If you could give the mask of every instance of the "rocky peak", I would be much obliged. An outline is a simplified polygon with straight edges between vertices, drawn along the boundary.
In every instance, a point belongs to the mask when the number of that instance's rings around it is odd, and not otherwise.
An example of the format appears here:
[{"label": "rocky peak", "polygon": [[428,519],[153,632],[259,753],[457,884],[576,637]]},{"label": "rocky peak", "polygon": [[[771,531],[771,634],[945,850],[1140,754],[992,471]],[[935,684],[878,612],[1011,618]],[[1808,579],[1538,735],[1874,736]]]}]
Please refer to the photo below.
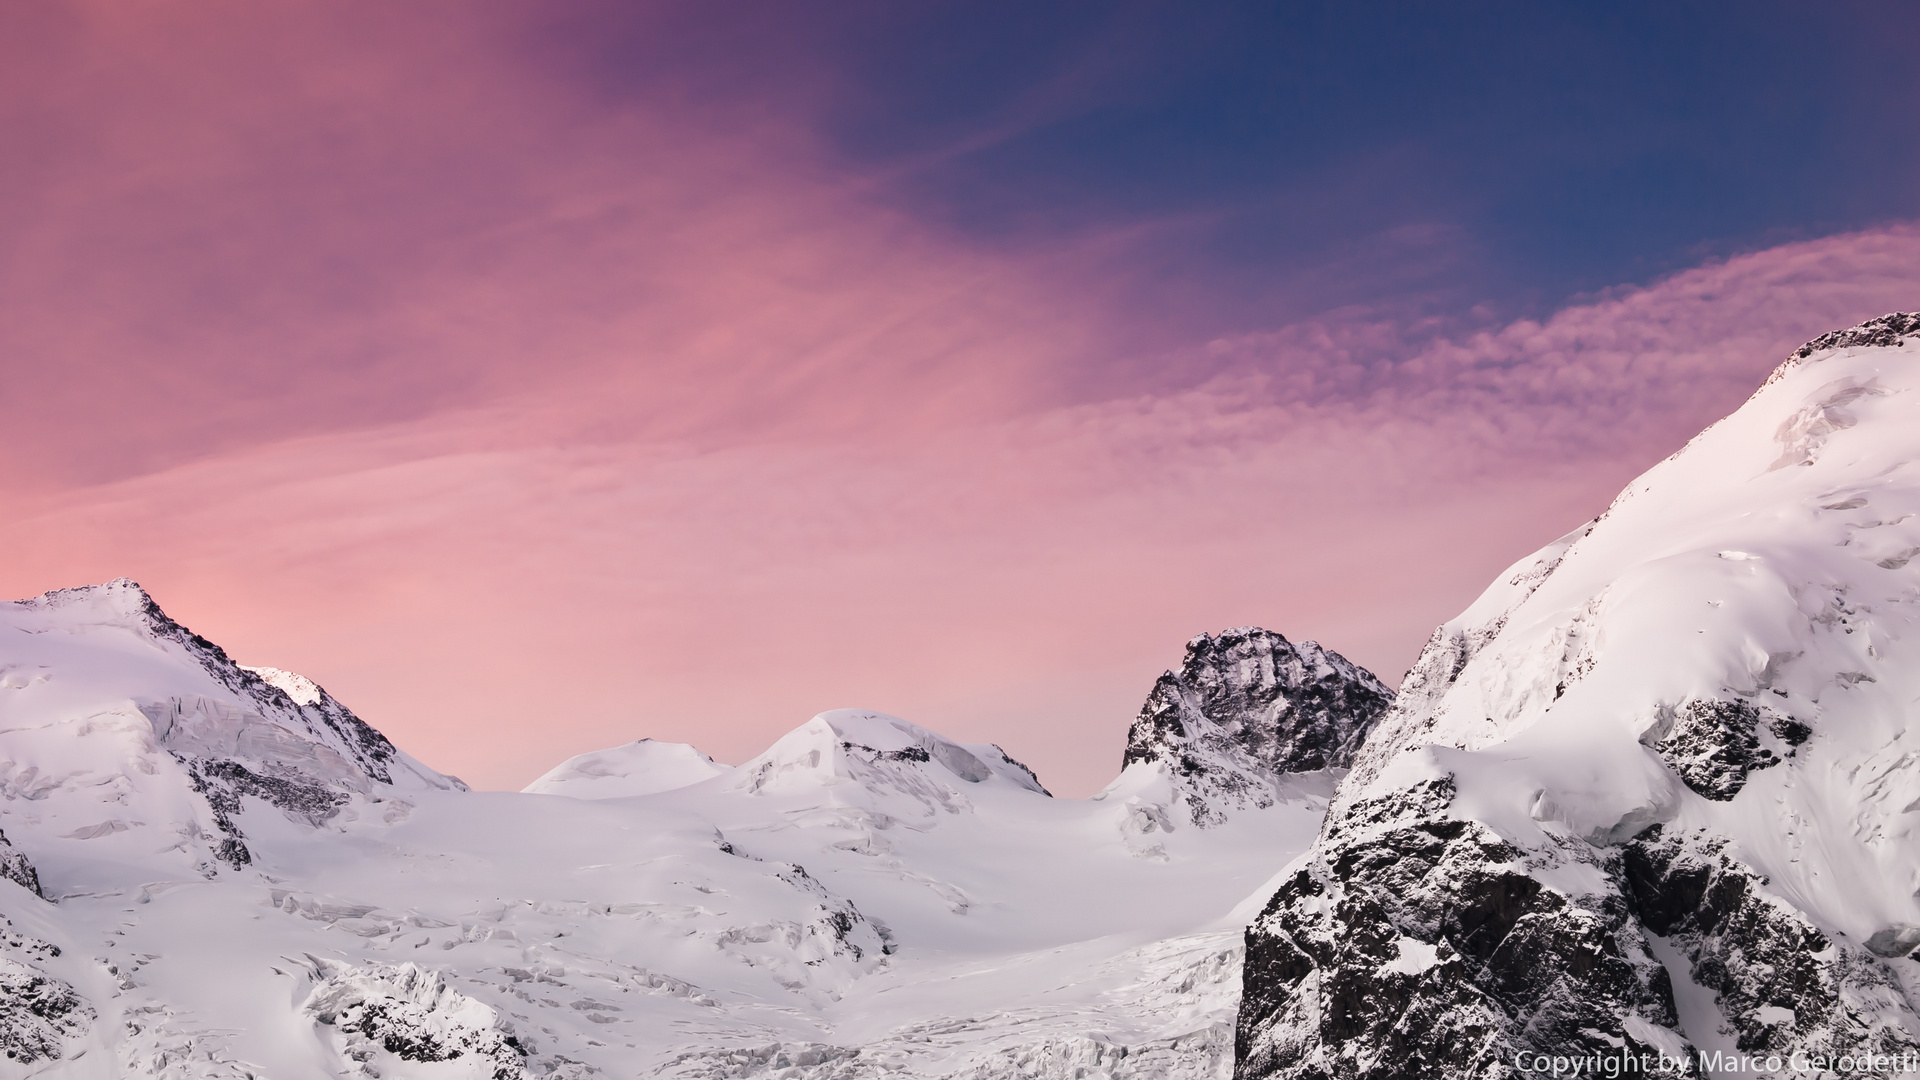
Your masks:
[{"label": "rocky peak", "polygon": [[1129,733],[1123,767],[1164,767],[1196,824],[1212,824],[1228,806],[1271,806],[1274,782],[1285,775],[1348,767],[1363,739],[1393,700],[1393,692],[1369,672],[1311,641],[1296,645],[1277,633],[1252,626],[1197,636],[1188,642],[1181,669],[1160,676]]}]

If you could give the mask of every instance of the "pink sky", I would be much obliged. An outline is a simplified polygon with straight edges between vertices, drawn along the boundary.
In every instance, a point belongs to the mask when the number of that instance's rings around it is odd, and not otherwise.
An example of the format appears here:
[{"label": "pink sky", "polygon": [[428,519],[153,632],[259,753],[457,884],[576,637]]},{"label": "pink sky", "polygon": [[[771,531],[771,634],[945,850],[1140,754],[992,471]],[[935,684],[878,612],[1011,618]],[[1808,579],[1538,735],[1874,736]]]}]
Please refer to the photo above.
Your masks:
[{"label": "pink sky", "polygon": [[962,740],[998,742],[1062,794],[1087,794],[1116,773],[1126,724],[1191,634],[1251,623],[1322,642],[1396,682],[1427,635],[1513,560],[1600,511],[1624,482],[1741,401],[1787,351],[1813,335],[1920,300],[1920,232],[1905,224],[1785,244],[1571,302],[1541,321],[1417,320],[1396,306],[1268,327],[1180,327],[1125,301],[1143,287],[1111,253],[1125,238],[995,251],[889,208],[764,105],[656,95],[610,103],[544,76],[516,43],[517,23],[455,21],[423,3],[370,27],[332,6],[101,4],[57,8],[0,44],[0,130],[31,151],[0,175],[0,298],[0,355],[8,385],[0,591],[13,597],[125,575],[241,661],[309,674],[419,758],[486,788],[517,788],[569,755],[647,734],[739,762],[820,709],[854,705],[896,712]]}]

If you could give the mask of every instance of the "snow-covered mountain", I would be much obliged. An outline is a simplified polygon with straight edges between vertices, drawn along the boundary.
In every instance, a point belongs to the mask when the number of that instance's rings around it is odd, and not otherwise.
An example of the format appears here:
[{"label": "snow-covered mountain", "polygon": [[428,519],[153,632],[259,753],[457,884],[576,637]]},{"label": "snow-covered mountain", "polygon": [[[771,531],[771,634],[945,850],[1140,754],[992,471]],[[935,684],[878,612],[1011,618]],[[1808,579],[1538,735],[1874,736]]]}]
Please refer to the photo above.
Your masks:
[{"label": "snow-covered mountain", "polygon": [[478,793],[408,757],[311,681],[280,668],[239,666],[124,580],[0,608],[0,1077],[776,1078],[780,1080],[1516,1076],[1541,1052],[1602,1072],[1621,1055],[1920,1053],[1920,837],[1920,747],[1908,724],[1920,684],[1920,317],[1895,315],[1809,343],[1740,409],[1631,485],[1604,515],[1518,564],[1431,641],[1398,696],[1334,653],[1251,627],[1202,636],[1154,687],[1128,737],[1119,778],[1092,799],[1059,799],[997,745],[957,743],[900,718],[854,709],[819,714],[738,767],[649,740],[571,758],[521,793]]},{"label": "snow-covered mountain", "polygon": [[[1188,658],[1177,725],[1151,701],[1141,720],[1155,731],[1110,790],[1090,799],[1057,799],[998,746],[957,743],[895,716],[845,709],[814,717],[741,766],[722,766],[690,747],[642,741],[569,759],[522,793],[477,793],[409,758],[311,681],[279,668],[242,666],[168,618],[135,584],[122,580],[0,607],[0,1077],[532,1077],[1223,1077],[1230,1069],[1242,933],[1272,872],[1308,847],[1339,771],[1326,769],[1371,716],[1339,714],[1338,693],[1371,704],[1379,683],[1329,654],[1257,631],[1233,631]],[[1254,777],[1264,794],[1241,799],[1220,778]]]},{"label": "snow-covered mountain", "polygon": [[1788,359],[1745,405],[1631,484],[1602,516],[1512,567],[1460,617],[1438,629],[1343,784],[1311,854],[1292,869],[1248,934],[1237,1077],[1499,1077],[1548,1068],[1535,1054],[1588,1060],[1588,1073],[1631,1053],[1725,1066],[1729,1054],[1803,1062],[1818,1076],[1852,1070],[1822,1057],[1920,1051],[1920,964],[1906,958],[1920,941],[1920,731],[1911,723],[1920,688],[1920,316],[1893,315],[1815,340]]},{"label": "snow-covered mountain", "polygon": [[563,795],[578,798],[620,798],[680,789],[724,773],[729,769],[689,744],[664,743],[644,738],[622,746],[584,753],[567,760],[522,789],[525,793]]}]

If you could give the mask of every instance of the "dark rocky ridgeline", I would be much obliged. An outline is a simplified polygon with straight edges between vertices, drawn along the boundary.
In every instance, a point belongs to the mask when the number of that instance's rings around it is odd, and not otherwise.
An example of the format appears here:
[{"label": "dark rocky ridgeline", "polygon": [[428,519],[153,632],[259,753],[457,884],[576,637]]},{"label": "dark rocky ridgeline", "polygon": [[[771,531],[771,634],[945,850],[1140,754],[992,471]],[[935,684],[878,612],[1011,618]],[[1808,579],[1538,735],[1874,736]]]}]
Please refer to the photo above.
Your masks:
[{"label": "dark rocky ridgeline", "polygon": [[105,589],[128,589],[138,594],[141,612],[153,637],[176,644],[192,656],[207,672],[226,687],[256,702],[263,712],[277,716],[293,728],[306,728],[318,740],[345,754],[369,779],[391,784],[390,764],[398,751],[387,737],[316,686],[320,699],[312,704],[297,703],[284,691],[234,662],[221,647],[170,618],[142,588],[124,577],[101,587]]},{"label": "dark rocky ridgeline", "polygon": [[1905,338],[1920,334],[1920,312],[1894,312],[1862,323],[1850,328],[1834,331],[1813,339],[1792,354],[1792,359],[1804,359],[1818,352],[1849,347],[1903,347]]},{"label": "dark rocky ridgeline", "polygon": [[1130,731],[1122,765],[1162,762],[1185,797],[1194,822],[1204,825],[1217,821],[1224,806],[1272,804],[1271,782],[1281,775],[1350,766],[1356,749],[1393,700],[1393,692],[1369,672],[1313,642],[1291,643],[1283,635],[1258,628],[1239,628],[1190,640],[1181,669],[1160,676]]},{"label": "dark rocky ridgeline", "polygon": [[[218,683],[238,696],[258,717],[299,733],[342,757],[367,779],[385,784],[393,783],[392,769],[399,751],[386,737],[316,685],[317,700],[300,703],[253,671],[236,664],[221,647],[170,618],[137,583],[123,577],[102,585],[56,590],[19,603],[36,607],[56,608],[104,599],[129,616],[150,639],[185,652]],[[143,702],[141,708],[158,723],[165,722],[162,713],[190,711],[189,702]]]}]

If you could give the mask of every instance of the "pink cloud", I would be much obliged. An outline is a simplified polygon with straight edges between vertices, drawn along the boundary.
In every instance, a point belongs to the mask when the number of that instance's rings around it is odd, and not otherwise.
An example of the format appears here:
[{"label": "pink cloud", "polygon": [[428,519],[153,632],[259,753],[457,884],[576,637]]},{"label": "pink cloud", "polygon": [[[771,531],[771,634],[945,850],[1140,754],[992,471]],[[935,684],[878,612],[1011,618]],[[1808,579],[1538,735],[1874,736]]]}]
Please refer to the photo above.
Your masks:
[{"label": "pink cloud", "polygon": [[[1186,391],[847,434],[750,439],[726,446],[581,437],[576,424],[602,416],[598,401],[528,420],[512,402],[378,429],[298,439],[50,498],[1,534],[12,592],[133,572],[182,617],[249,660],[308,669],[425,758],[490,785],[515,787],[567,753],[644,734],[691,740],[726,758],[743,758],[816,709],[853,703],[896,710],[964,737],[999,741],[1067,791],[1086,791],[1108,778],[1136,701],[1190,633],[1253,621],[1323,641],[1395,677],[1433,625],[1459,608],[1506,563],[1602,508],[1626,479],[1734,404],[1811,328],[1850,322],[1920,284],[1920,258],[1899,259],[1911,233],[1898,229],[1777,248],[1571,307],[1544,321],[1425,341],[1395,357],[1390,327],[1294,328],[1235,345],[1268,349],[1242,371]],[[1262,371],[1316,363],[1341,371],[1324,353],[1358,339],[1402,373],[1328,395],[1290,389]],[[493,433],[520,424],[511,446]]]},{"label": "pink cloud", "polygon": [[593,102],[528,73],[511,52],[514,22],[413,4],[366,22],[337,6],[78,6],[0,47],[0,123],[33,143],[32,167],[0,178],[0,196],[20,207],[0,269],[0,348],[14,410],[0,440],[11,512],[0,526],[0,591],[13,596],[126,574],[245,662],[292,667],[318,679],[418,755],[486,786],[517,787],[570,753],[643,735],[687,740],[736,761],[821,708],[858,704],[895,711],[960,737],[1000,742],[1064,792],[1090,791],[1116,771],[1125,724],[1190,634],[1250,622],[1321,641],[1395,678],[1424,638],[1508,562],[1602,508],[1624,481],[1742,399],[1781,355],[1815,333],[1915,302],[1920,234],[1905,225],[1774,248],[1574,303],[1542,321],[1480,326],[1396,321],[1365,310],[1193,346],[1164,367],[1212,372],[1202,383],[1103,377],[1167,331],[1110,302],[1123,292],[1094,249],[993,254],[865,200],[862,186],[751,108]]},{"label": "pink cloud", "polygon": [[[507,46],[519,13],[480,18],[464,5],[356,8],[319,5],[80,5],[60,28],[12,41],[10,143],[31,147],[33,166],[0,177],[0,201],[22,209],[0,263],[0,330],[14,392],[44,404],[0,433],[0,451],[45,478],[104,480],[287,436],[364,428],[515,398],[525,418],[495,429],[503,440],[552,409],[566,412],[584,437],[727,438],[992,412],[1045,393],[1048,362],[1085,345],[1091,323],[1062,310],[1071,300],[1024,268],[982,256],[863,201],[856,189],[751,110],[589,100],[529,71]],[[63,436],[78,416],[91,429],[83,448]]]}]

